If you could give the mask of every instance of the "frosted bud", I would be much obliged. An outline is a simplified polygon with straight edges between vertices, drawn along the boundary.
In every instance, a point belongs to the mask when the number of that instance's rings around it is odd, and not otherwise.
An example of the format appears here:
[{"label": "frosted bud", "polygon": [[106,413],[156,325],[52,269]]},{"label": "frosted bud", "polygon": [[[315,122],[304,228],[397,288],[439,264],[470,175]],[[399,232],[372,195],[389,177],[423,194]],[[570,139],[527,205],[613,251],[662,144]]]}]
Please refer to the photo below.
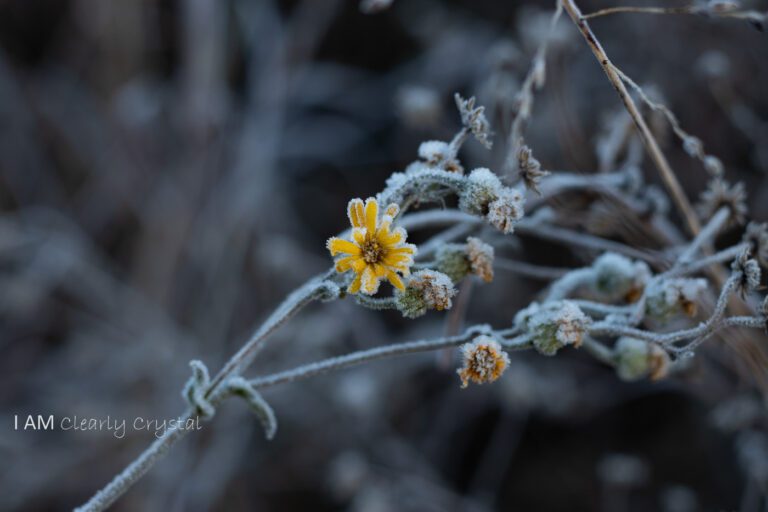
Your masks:
[{"label": "frosted bud", "polygon": [[503,188],[504,188],[498,176],[486,168],[479,168],[472,171],[467,178],[465,185],[459,196],[459,207],[461,210],[474,215],[483,215],[487,214],[490,203],[496,199]]},{"label": "frosted bud", "polygon": [[707,286],[706,280],[699,278],[672,278],[660,280],[651,285],[647,293],[646,311],[651,316],[663,320],[675,314],[682,312],[691,317],[695,316],[697,309],[696,303],[701,293]]},{"label": "frosted bud", "polygon": [[396,292],[395,301],[398,309],[406,318],[416,318],[423,315],[429,310],[446,310],[452,307],[452,298],[457,292],[449,276],[443,273],[434,270],[426,269],[414,273],[408,281],[405,290]]},{"label": "frosted bud", "polygon": [[595,272],[595,277],[592,284],[595,291],[609,299],[623,299],[629,302],[634,302],[640,298],[644,288],[651,276],[650,268],[643,262],[635,262],[623,256],[613,253],[606,253],[599,257],[592,265]]},{"label": "frosted bud", "polygon": [[636,381],[647,377],[654,381],[663,378],[669,373],[670,359],[668,353],[658,345],[630,337],[621,337],[613,348],[613,356],[616,363],[616,370],[619,377],[626,381]]},{"label": "frosted bud", "polygon": [[526,308],[516,316],[515,323],[524,325],[526,330],[532,337],[533,346],[542,354],[549,356],[555,355],[559,349],[567,345],[572,345],[578,348],[581,344],[591,321],[574,302],[566,301],[558,301],[538,306]]}]

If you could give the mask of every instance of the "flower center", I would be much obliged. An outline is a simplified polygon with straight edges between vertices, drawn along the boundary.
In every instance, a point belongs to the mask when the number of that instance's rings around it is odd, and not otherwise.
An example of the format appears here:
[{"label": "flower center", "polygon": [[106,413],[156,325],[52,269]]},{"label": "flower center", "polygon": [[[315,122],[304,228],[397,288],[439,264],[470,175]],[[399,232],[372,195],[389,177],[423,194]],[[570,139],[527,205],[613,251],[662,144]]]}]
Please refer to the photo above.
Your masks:
[{"label": "flower center", "polygon": [[379,242],[375,239],[367,239],[363,244],[361,248],[363,258],[365,262],[371,264],[379,262],[382,256],[383,250]]}]

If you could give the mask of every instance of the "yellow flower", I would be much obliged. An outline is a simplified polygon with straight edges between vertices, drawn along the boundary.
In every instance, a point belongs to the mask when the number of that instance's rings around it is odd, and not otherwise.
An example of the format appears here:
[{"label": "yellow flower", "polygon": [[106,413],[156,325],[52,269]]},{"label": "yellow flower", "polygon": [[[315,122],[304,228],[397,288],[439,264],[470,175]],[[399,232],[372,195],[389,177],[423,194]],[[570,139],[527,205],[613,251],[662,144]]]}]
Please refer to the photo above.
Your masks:
[{"label": "yellow flower", "polygon": [[352,228],[352,241],[336,237],[330,238],[326,244],[332,256],[345,254],[335,261],[336,272],[343,273],[351,270],[356,274],[347,291],[352,294],[360,292],[373,296],[377,291],[381,280],[386,279],[399,290],[405,290],[404,285],[397,272],[407,277],[416,249],[414,245],[405,243],[407,234],[403,228],[390,229],[394,218],[400,210],[396,204],[389,205],[380,219],[377,199],[369,198],[364,202],[358,198],[350,201],[348,207],[348,214]]}]

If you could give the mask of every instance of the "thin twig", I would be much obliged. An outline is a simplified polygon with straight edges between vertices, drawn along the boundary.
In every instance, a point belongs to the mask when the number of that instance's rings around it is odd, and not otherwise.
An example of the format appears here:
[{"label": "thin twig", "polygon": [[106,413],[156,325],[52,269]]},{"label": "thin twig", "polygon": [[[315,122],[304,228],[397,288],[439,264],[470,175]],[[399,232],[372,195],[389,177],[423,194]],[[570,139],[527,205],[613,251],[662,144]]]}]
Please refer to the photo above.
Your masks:
[{"label": "thin twig", "polygon": [[641,138],[650,156],[657,168],[678,209],[682,215],[690,232],[695,235],[700,229],[699,221],[674,172],[662,152],[654,136],[639,111],[622,80],[614,68],[602,46],[592,31],[574,0],[562,0],[562,4],[574,23],[582,34],[609,80],[619,95],[622,102],[637,126]]}]

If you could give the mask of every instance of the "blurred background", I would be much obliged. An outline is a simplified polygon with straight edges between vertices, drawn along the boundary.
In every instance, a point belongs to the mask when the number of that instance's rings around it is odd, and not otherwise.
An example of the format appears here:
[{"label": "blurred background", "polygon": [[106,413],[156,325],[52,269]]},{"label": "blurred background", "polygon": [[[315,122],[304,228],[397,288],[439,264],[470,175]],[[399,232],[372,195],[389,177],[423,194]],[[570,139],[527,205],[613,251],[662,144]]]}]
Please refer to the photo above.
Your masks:
[{"label": "blurred background", "polygon": [[[129,430],[121,440],[108,431],[15,432],[13,415],[37,414],[119,419],[176,417],[185,407],[179,393],[194,357],[217,370],[286,293],[330,264],[324,240],[346,227],[346,201],[381,191],[385,178],[414,160],[421,140],[448,140],[460,126],[452,94],[477,95],[496,133],[492,152],[470,140],[460,155],[465,167],[501,167],[516,94],[546,29],[555,1],[397,0],[386,10],[366,14],[354,0],[0,0],[0,461],[0,510],[66,510],[83,502],[152,441],[152,433]],[[684,376],[659,383],[621,383],[610,368],[572,350],[553,358],[515,352],[509,371],[496,384],[460,389],[451,354],[427,354],[370,365],[265,391],[281,425],[275,441],[267,443],[258,423],[241,402],[228,401],[205,429],[190,436],[115,505],[114,510],[408,511],[499,510],[637,511],[758,510],[768,506],[768,425],[760,378],[766,378],[765,365],[747,371],[729,345],[713,342]],[[693,16],[626,15],[595,19],[591,25],[617,65],[674,110],[683,126],[724,162],[727,180],[747,183],[751,219],[768,220],[768,36],[746,23]],[[407,322],[396,312],[370,312],[347,301],[312,306],[279,332],[248,374],[264,374],[352,350],[447,333],[466,323],[506,325],[546,284],[499,270],[493,284],[465,288],[460,309]],[[552,34],[545,87],[538,93],[526,139],[546,169],[590,173],[599,170],[598,142],[628,123],[617,96],[567,16]],[[596,255],[516,235],[505,253],[538,264],[576,268]],[[665,151],[692,200],[705,188],[706,176],[699,163],[687,157],[663,122],[650,116]],[[575,197],[556,206],[572,210],[573,227],[589,230],[583,198]],[[579,1],[584,12],[628,2]],[[648,183],[659,182],[651,162],[640,163]],[[654,249],[653,239],[629,240]],[[616,225],[608,235],[627,239]],[[723,241],[739,240],[735,229]]]}]

